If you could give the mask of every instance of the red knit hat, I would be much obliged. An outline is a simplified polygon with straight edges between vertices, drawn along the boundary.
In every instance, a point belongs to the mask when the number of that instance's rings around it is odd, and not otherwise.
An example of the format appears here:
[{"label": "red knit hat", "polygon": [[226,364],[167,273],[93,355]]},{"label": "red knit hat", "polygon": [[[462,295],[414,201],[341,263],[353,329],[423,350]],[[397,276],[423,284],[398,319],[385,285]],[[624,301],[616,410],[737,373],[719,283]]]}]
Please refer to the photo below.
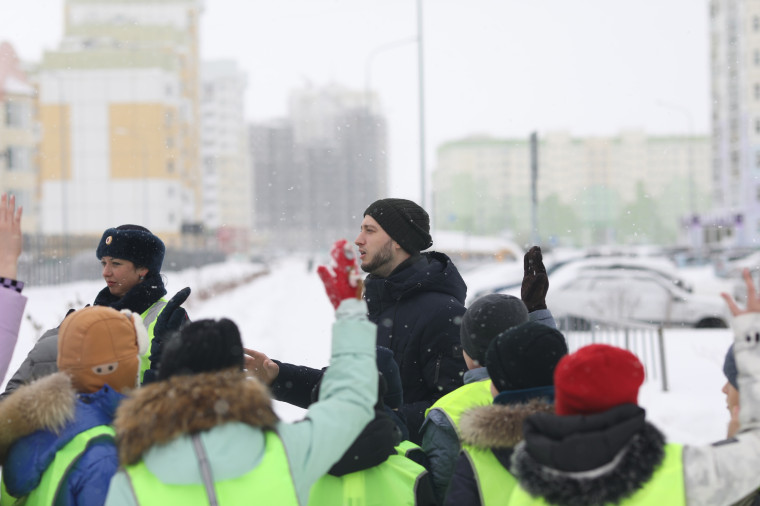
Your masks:
[{"label": "red knit hat", "polygon": [[621,348],[603,344],[593,344],[581,348],[574,353],[564,356],[559,362],[554,373],[555,397],[555,412],[560,415],[592,414],[602,412],[619,405],[629,403],[637,404],[638,391],[644,379],[644,367],[634,354]]}]

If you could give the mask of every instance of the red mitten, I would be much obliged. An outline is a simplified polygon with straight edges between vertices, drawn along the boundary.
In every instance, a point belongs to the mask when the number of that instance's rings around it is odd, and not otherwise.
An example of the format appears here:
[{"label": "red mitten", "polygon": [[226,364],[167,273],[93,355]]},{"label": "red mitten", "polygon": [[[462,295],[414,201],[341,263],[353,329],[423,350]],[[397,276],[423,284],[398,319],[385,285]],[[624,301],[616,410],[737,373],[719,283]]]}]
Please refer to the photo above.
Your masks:
[{"label": "red mitten", "polygon": [[362,282],[353,248],[346,239],[339,239],[333,246],[331,252],[332,260],[330,266],[319,266],[317,271],[324,285],[331,303],[336,310],[342,300],[350,298],[361,298]]}]

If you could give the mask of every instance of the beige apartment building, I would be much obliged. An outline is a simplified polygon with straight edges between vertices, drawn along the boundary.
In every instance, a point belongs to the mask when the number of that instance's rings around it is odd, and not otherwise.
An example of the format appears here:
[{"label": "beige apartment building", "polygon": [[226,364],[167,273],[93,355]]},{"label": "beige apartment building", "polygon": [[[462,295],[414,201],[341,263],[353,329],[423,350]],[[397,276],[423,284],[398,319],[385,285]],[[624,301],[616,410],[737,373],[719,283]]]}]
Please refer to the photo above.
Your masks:
[{"label": "beige apartment building", "polygon": [[24,207],[24,217],[22,224],[24,234],[37,231],[38,221],[37,195],[38,191],[37,180],[38,170],[37,143],[39,139],[37,121],[36,90],[25,72],[13,47],[7,42],[0,42],[0,193],[10,193],[16,196],[16,203]]},{"label": "beige apartment building", "polygon": [[201,218],[201,182],[199,170],[199,82],[198,25],[202,7],[202,0],[174,0],[163,2],[144,0],[66,0],[64,14],[64,36],[57,50],[45,53],[39,69],[39,114],[42,132],[40,151],[41,230],[46,235],[96,235],[106,228],[124,223],[138,223],[169,240],[179,235],[183,227],[199,223]]},{"label": "beige apartment building", "polygon": [[[577,246],[596,244],[656,242],[662,244],[689,244],[693,217],[710,207],[710,146],[708,137],[668,136],[649,136],[640,131],[625,131],[616,136],[579,138],[564,132],[551,132],[538,136],[537,221],[539,237],[544,241]],[[531,238],[531,160],[529,139],[506,139],[481,136],[451,141],[439,147],[433,179],[434,209],[436,227],[443,230],[460,230],[479,235],[504,235],[525,243]]]}]

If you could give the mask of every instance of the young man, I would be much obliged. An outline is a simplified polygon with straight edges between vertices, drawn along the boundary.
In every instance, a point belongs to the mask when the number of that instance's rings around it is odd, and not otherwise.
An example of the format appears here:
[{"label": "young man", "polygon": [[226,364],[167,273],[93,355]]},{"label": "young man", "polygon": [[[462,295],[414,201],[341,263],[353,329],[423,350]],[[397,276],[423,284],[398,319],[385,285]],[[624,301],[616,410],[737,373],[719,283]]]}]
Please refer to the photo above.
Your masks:
[{"label": "young man", "polygon": [[365,210],[360,232],[354,241],[358,249],[361,269],[368,273],[364,283],[370,321],[377,323],[377,344],[392,350],[400,369],[404,396],[403,413],[406,419],[412,441],[419,444],[421,440],[419,429],[425,417],[425,412],[437,399],[462,385],[462,378],[466,369],[460,345],[459,328],[465,309],[466,284],[449,257],[439,252],[420,252],[432,246],[429,217],[424,209],[412,201],[394,198],[386,198],[374,202]]}]

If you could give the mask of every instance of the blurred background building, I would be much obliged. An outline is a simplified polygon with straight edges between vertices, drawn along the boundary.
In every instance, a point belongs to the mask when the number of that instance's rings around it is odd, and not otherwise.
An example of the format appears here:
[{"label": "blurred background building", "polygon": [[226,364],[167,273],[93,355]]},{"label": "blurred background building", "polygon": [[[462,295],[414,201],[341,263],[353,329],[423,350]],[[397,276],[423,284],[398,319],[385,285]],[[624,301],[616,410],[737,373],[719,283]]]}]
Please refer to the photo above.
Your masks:
[{"label": "blurred background building", "polygon": [[310,251],[326,248],[338,238],[346,237],[352,240],[358,233],[363,211],[374,200],[387,196],[387,141],[386,122],[379,110],[376,97],[333,85],[322,87],[309,87],[292,93],[289,105],[289,117],[250,126],[250,146],[255,177],[255,229],[272,247]]},{"label": "blurred background building", "polygon": [[23,206],[25,214],[22,224],[24,233],[35,233],[39,223],[38,175],[39,175],[37,150],[40,138],[37,120],[37,93],[10,43],[3,41],[0,45],[0,190],[13,193],[16,197],[17,204]]},{"label": "blurred background building", "polygon": [[202,222],[205,228],[214,234],[220,248],[227,253],[248,252],[250,248],[253,209],[252,174],[249,158],[247,127],[244,115],[244,93],[247,83],[247,78],[234,61],[203,62],[201,74],[201,149],[202,171],[201,183],[202,199]]},{"label": "blurred background building", "polygon": [[65,22],[64,37],[58,49],[44,54],[38,73],[40,122],[43,135],[40,149],[41,231],[50,235],[100,234],[105,228],[138,219],[140,223],[170,242],[178,238],[183,225],[200,223],[201,213],[201,183],[199,171],[199,95],[198,24],[202,2],[194,0],[116,2],[112,0],[67,0],[64,9]]},{"label": "blurred background building", "polygon": [[[640,131],[628,131],[614,137],[573,138],[568,132],[555,132],[539,137],[538,149],[537,222],[540,239],[548,244],[575,246],[606,244],[644,243],[670,245],[688,242],[686,220],[697,213],[710,209],[710,145],[707,136],[649,136]],[[519,243],[528,243],[531,237],[531,160],[529,139],[507,139],[479,136],[452,141],[439,147],[433,181],[435,223],[438,229],[463,231],[477,235],[493,235],[514,238]]]}]

